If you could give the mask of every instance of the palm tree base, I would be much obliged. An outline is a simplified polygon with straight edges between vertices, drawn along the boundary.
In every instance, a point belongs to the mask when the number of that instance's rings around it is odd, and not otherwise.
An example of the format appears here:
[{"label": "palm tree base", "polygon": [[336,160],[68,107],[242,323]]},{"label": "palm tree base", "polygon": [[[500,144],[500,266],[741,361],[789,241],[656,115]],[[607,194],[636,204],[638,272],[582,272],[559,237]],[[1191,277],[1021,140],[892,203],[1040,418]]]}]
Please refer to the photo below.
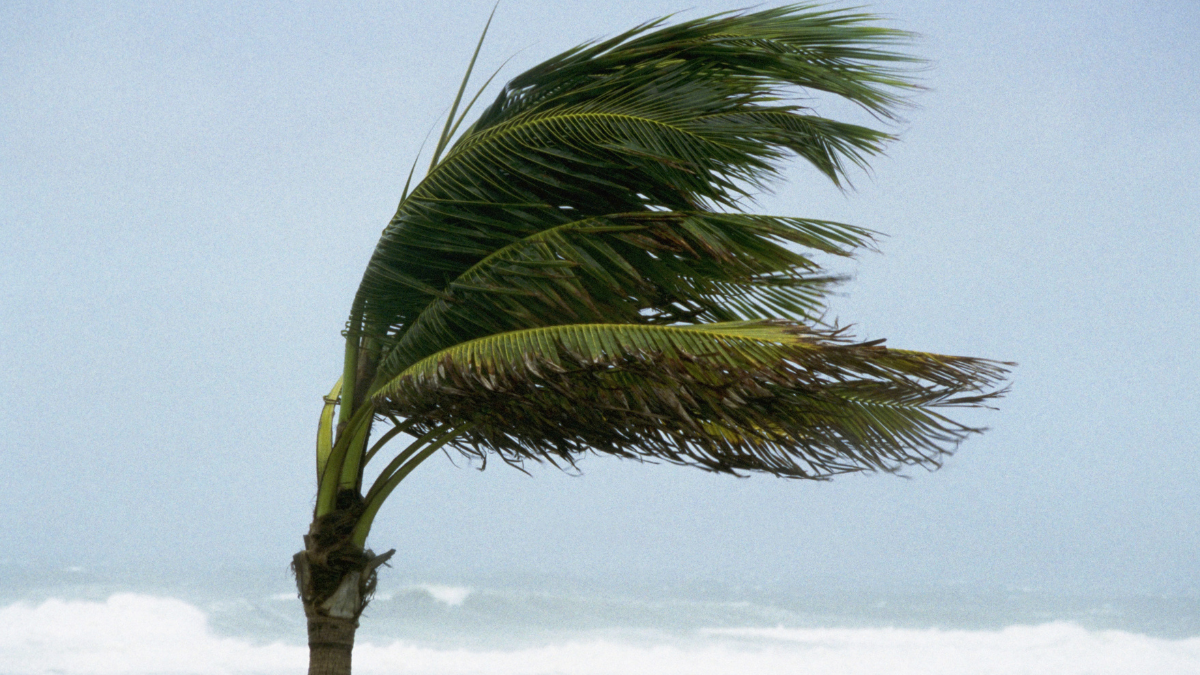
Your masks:
[{"label": "palm tree base", "polygon": [[[372,552],[354,548],[346,541],[340,541],[332,550],[343,554],[330,556],[331,550],[318,546],[317,537],[305,536],[306,549],[294,554],[292,567],[307,619],[310,654],[309,675],[350,675],[352,650],[359,617],[367,605],[374,590],[378,570],[394,553],[394,549],[376,557]],[[349,549],[356,555],[346,554]]]}]

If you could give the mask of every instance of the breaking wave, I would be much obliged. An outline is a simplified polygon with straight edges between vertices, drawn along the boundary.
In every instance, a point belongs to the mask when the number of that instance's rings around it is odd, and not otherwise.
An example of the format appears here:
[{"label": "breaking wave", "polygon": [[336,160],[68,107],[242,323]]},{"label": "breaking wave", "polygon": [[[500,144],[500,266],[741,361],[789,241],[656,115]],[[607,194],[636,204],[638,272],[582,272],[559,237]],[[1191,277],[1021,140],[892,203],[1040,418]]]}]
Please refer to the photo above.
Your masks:
[{"label": "breaking wave", "polygon": [[[994,631],[893,628],[712,628],[675,635],[643,631],[548,636],[544,643],[511,649],[431,646],[403,640],[387,642],[361,640],[355,651],[355,672],[359,674],[632,675],[706,675],[756,673],[823,675],[967,675],[1128,675],[1132,674],[1179,675],[1200,673],[1200,638],[1168,639],[1115,630],[1089,630],[1068,621],[1035,625],[1017,625]],[[219,675],[304,672],[308,649],[299,642],[257,642],[253,636],[226,636],[214,631],[204,610],[176,598],[119,592],[102,601],[49,599],[38,604],[19,602],[0,609],[0,672],[13,675],[113,675],[140,674]],[[439,601],[454,607],[466,598],[466,588],[438,591]]]}]

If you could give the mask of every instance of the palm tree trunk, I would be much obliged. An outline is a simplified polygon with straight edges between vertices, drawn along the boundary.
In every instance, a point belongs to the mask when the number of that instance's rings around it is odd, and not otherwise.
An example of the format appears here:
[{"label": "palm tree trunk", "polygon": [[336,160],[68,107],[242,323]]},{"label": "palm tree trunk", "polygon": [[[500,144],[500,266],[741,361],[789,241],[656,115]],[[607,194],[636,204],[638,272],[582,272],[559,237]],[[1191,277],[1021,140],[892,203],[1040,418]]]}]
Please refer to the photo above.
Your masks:
[{"label": "palm tree trunk", "polygon": [[363,582],[365,568],[343,571],[334,584],[329,584],[330,570],[314,564],[314,551],[306,550],[294,555],[293,564],[297,583],[307,619],[308,639],[310,650],[309,675],[350,675],[354,639],[359,617],[366,605],[370,593]]},{"label": "palm tree trunk", "polygon": [[308,618],[308,636],[310,651],[309,675],[350,675],[354,637],[358,624],[356,619],[341,619],[329,617],[317,616],[310,614]]}]

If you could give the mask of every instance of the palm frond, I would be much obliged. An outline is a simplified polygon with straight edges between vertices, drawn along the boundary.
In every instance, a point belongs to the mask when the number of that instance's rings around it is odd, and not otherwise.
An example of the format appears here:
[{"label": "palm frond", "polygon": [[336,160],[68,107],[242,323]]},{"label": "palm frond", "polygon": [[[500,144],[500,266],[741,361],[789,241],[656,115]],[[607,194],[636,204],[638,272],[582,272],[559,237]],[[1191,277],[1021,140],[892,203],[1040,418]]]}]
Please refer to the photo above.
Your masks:
[{"label": "palm frond", "polygon": [[457,343],[500,332],[569,323],[672,323],[782,318],[813,321],[821,312],[826,288],[837,279],[826,274],[812,259],[785,246],[796,242],[829,254],[848,255],[855,246],[870,245],[868,231],[832,222],[738,214],[643,212],[576,219],[510,243],[473,265],[445,285],[444,291],[425,290],[431,301],[399,336],[378,372],[386,379],[427,355]]},{"label": "palm frond", "polygon": [[[655,21],[606,41],[577,48],[549,60],[512,80],[473,125],[465,130],[400,205],[370,260],[352,310],[348,335],[370,335],[396,343],[429,307],[450,295],[449,285],[497,251],[574,221],[668,211],[678,213],[737,211],[741,200],[772,178],[783,160],[793,155],[806,159],[837,183],[849,165],[863,164],[892,137],[885,132],[828,119],[794,101],[801,90],[828,92],[854,102],[882,117],[894,117],[904,91],[913,87],[904,72],[915,60],[896,51],[909,37],[904,33],[875,26],[865,14],[799,5],[757,12],[723,14],[667,26]],[[643,308],[667,316],[678,313],[675,294],[662,294],[663,304]],[[733,252],[749,260],[761,247],[756,238],[742,238]],[[760,316],[738,310],[717,318]]]},{"label": "palm frond", "polygon": [[371,393],[375,407],[415,420],[418,431],[448,424],[471,424],[470,430],[450,443],[461,451],[478,455],[493,451],[512,463],[526,459],[571,461],[589,449],[609,454],[693,465],[717,472],[764,471],[788,477],[817,478],[857,470],[893,470],[911,464],[933,466],[975,429],[952,422],[934,409],[982,405],[999,394],[992,390],[1006,372],[1005,363],[888,349],[877,343],[853,343],[839,330],[815,330],[793,322],[757,321],[681,326],[582,324],[509,332],[456,345],[418,361]]}]

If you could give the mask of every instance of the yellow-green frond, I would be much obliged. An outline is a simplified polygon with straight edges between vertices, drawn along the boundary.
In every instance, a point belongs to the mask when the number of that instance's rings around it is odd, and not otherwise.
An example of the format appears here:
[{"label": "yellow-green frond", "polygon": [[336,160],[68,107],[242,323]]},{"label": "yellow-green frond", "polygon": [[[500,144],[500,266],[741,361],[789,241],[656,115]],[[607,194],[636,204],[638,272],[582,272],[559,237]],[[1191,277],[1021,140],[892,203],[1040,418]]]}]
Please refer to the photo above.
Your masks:
[{"label": "yellow-green frond", "polygon": [[791,322],[759,321],[683,326],[588,324],[549,327],[494,335],[450,347],[417,362],[372,393],[376,407],[419,421],[415,428],[467,423],[474,426],[451,444],[470,454],[497,453],[506,459],[573,459],[586,450],[693,465],[721,472],[761,471],[789,477],[820,478],[836,473],[866,469],[891,470],[906,464],[934,465],[973,430],[946,419],[936,408],[980,405],[998,394],[993,388],[1006,371],[1003,363],[888,349],[877,343],[852,343],[839,331],[819,331]]}]

